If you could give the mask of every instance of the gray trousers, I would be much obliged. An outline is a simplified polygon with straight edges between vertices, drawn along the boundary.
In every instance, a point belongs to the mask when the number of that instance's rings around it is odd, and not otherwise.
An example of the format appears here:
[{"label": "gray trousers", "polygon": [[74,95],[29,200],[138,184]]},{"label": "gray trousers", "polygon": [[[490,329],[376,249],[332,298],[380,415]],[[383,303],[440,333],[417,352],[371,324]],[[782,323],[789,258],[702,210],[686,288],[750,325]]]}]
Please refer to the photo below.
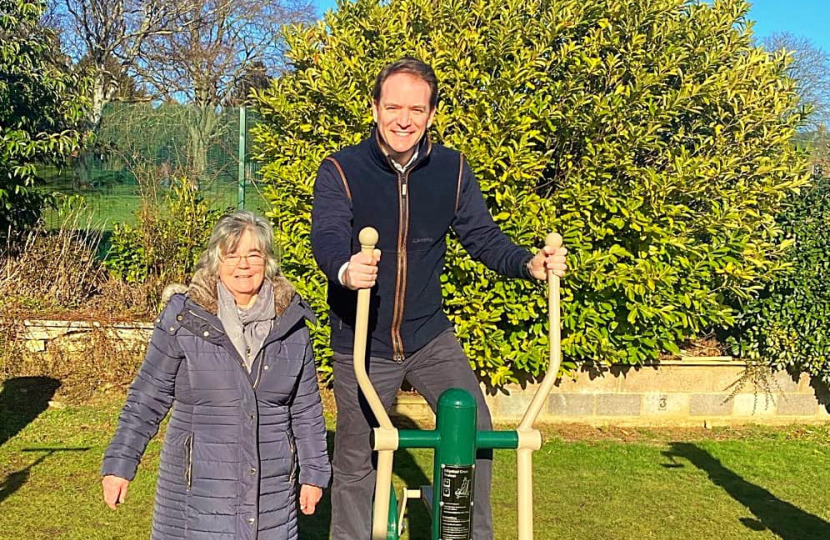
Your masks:
[{"label": "gray trousers", "polygon": [[[377,425],[364,399],[358,397],[358,389],[351,356],[334,353],[334,390],[337,409],[337,421],[333,462],[332,509],[332,540],[368,540],[371,535],[371,514],[376,472],[369,440],[371,429]],[[367,367],[371,381],[386,409],[390,408],[404,378],[426,399],[434,412],[441,393],[450,388],[461,388],[469,392],[477,401],[477,429],[492,430],[491,417],[476,377],[463,350],[451,330],[447,330],[400,364],[390,359],[370,357]],[[492,451],[479,451],[476,462],[473,525],[473,540],[493,540],[493,529],[490,490],[492,475]]]}]

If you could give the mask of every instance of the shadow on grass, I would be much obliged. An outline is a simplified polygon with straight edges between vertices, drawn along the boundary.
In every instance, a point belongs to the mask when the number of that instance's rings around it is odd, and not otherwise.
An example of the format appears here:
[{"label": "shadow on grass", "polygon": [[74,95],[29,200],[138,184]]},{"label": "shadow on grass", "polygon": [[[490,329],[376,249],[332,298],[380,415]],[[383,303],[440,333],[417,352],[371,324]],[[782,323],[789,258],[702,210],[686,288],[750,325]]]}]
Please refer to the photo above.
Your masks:
[{"label": "shadow on grass", "polygon": [[[310,516],[299,514],[299,538],[306,540],[328,540],[330,535],[332,510],[331,506],[330,489],[326,489],[314,515]],[[404,482],[407,487],[414,489],[429,484],[431,481],[420,467],[412,454],[406,450],[397,450],[394,456],[394,471]],[[431,517],[423,504],[418,501],[412,501],[408,506],[407,528],[410,540],[431,540],[430,529]],[[395,425],[400,429],[417,429],[417,425],[407,418],[395,417]],[[327,431],[327,439],[329,456],[333,456],[334,431]]]},{"label": "shadow on grass", "polygon": [[731,497],[745,506],[758,519],[743,518],[739,520],[748,528],[755,531],[767,529],[784,540],[809,540],[830,538],[830,523],[787,502],[779,499],[766,489],[747,481],[724,465],[705,450],[691,443],[676,442],[671,444],[671,449],[663,453],[673,462],[664,466],[668,468],[684,467],[674,459],[679,458],[687,460],[697,468],[707,473],[711,481],[725,490]]},{"label": "shadow on grass", "polygon": [[45,452],[38,459],[23,469],[9,474],[0,484],[0,504],[22,487],[28,480],[33,469],[44,461],[49,457],[58,452],[84,452],[90,449],[90,447],[84,447],[82,448],[31,448],[21,450],[24,452]]},{"label": "shadow on grass", "polygon": [[[402,449],[395,452],[394,457],[394,471],[402,479],[405,486],[410,489],[419,489],[424,486],[431,484],[431,480],[418,464],[413,455],[409,450]],[[407,516],[404,518],[409,535],[409,540],[428,540],[432,539],[431,530],[432,517],[423,503],[419,500],[410,500],[407,506]],[[396,428],[408,430],[425,429],[420,425],[414,420],[405,416],[399,415],[392,418]],[[397,495],[399,500],[403,497],[399,491]]]},{"label": "shadow on grass", "polygon": [[19,377],[9,379],[3,382],[2,392],[0,392],[0,447],[15,436],[49,407],[49,402],[61,384],[58,380],[48,377]]}]

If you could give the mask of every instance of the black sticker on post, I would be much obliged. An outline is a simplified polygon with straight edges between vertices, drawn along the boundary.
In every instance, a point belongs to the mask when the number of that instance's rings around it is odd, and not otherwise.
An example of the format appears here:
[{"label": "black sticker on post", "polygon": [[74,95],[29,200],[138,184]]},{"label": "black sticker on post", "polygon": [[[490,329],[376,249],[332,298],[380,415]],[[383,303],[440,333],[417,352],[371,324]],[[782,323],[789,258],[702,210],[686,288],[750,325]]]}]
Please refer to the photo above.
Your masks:
[{"label": "black sticker on post", "polygon": [[439,540],[472,540],[472,502],[474,485],[473,465],[467,466],[446,466],[442,469],[440,482],[439,525]]}]

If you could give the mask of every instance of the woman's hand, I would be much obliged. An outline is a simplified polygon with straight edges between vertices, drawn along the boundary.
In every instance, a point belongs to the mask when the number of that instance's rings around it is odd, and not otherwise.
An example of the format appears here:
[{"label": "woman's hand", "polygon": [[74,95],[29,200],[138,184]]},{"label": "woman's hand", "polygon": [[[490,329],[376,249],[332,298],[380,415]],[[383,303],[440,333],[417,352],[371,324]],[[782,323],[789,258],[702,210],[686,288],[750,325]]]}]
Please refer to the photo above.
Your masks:
[{"label": "woman's hand", "polygon": [[300,510],[306,515],[310,515],[314,514],[316,507],[322,496],[323,490],[317,486],[302,484],[300,490],[299,500],[300,506]]},{"label": "woman's hand", "polygon": [[105,503],[113,510],[117,509],[117,504],[123,503],[126,497],[130,481],[123,478],[112,475],[103,476],[102,482],[103,488],[103,494]]}]

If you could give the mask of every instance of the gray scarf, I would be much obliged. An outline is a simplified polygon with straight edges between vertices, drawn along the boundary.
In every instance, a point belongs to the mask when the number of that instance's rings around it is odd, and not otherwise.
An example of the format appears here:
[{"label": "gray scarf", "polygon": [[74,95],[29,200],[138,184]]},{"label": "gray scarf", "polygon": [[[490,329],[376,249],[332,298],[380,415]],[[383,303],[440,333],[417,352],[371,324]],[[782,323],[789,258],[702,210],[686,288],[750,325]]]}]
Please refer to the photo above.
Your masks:
[{"label": "gray scarf", "polygon": [[253,362],[261,348],[264,341],[272,329],[273,321],[276,315],[275,311],[273,287],[269,279],[264,279],[254,304],[250,309],[242,309],[238,307],[232,295],[220,281],[217,283],[218,301],[218,317],[235,348],[243,359],[249,372]]}]

